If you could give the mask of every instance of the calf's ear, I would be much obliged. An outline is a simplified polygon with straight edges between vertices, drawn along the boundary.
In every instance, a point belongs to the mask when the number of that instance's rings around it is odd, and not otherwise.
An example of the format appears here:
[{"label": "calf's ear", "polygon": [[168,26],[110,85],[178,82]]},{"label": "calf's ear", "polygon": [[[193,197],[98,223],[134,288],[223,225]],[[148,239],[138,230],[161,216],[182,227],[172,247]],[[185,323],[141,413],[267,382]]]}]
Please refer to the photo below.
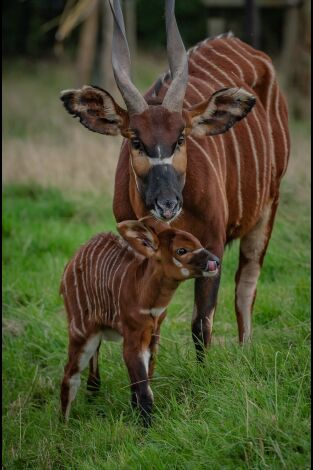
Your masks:
[{"label": "calf's ear", "polygon": [[190,126],[189,132],[195,136],[214,135],[226,132],[230,128],[238,121],[244,118],[250,112],[256,101],[256,99],[253,95],[241,88],[225,88],[214,93],[209,99],[194,106],[187,111],[189,116]]},{"label": "calf's ear", "polygon": [[128,128],[128,113],[116,103],[112,96],[107,92],[98,87],[92,86],[84,86],[80,89],[74,90],[63,90],[60,97],[67,111],[75,117],[79,117],[80,122],[88,129],[95,132],[108,135],[115,135],[122,134]]},{"label": "calf's ear", "polygon": [[132,248],[145,257],[151,257],[155,255],[158,249],[159,245],[159,241],[158,237],[155,232],[139,221],[132,220],[130,221],[124,221],[118,224],[117,228],[122,237],[127,241]]}]

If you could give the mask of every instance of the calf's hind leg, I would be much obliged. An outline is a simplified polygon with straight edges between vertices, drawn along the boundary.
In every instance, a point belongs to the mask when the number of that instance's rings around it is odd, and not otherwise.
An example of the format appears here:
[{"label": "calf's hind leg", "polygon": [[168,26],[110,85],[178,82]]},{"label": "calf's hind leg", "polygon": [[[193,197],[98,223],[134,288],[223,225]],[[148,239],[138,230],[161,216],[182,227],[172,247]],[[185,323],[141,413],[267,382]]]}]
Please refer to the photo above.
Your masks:
[{"label": "calf's hind leg", "polygon": [[239,342],[242,343],[249,341],[251,338],[251,320],[253,307],[256,295],[256,288],[261,269],[271,234],[278,204],[278,196],[274,201],[265,208],[261,217],[258,222],[240,241],[240,246],[239,267],[236,273],[235,279],[236,283],[235,304],[239,337]]},{"label": "calf's hind leg", "polygon": [[99,366],[98,362],[99,360],[99,356],[100,342],[99,345],[97,349],[89,361],[89,375],[87,381],[87,390],[91,392],[98,392],[100,388],[100,381]]},{"label": "calf's hind leg", "polygon": [[68,420],[71,406],[71,404],[75,398],[80,384],[80,377],[81,373],[87,366],[91,358],[95,353],[99,345],[101,338],[101,332],[89,337],[89,338],[77,341],[78,338],[70,337],[69,341],[68,356],[68,361],[65,367],[63,380],[61,386],[61,408],[62,414],[66,422]]}]

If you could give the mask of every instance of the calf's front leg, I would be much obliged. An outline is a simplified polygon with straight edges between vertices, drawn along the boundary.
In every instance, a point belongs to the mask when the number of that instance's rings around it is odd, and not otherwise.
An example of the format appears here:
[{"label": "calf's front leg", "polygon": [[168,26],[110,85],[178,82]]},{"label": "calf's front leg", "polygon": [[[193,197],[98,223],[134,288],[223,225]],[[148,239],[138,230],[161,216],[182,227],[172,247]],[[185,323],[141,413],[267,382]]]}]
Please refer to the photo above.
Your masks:
[{"label": "calf's front leg", "polygon": [[151,415],[153,403],[153,394],[149,385],[149,376],[148,376],[150,356],[150,350],[149,345],[151,341],[151,332],[143,332],[125,331],[124,334],[123,355],[125,363],[127,367],[131,383],[131,390],[132,394],[131,399],[132,405],[138,405],[143,421],[145,428],[151,425]]}]

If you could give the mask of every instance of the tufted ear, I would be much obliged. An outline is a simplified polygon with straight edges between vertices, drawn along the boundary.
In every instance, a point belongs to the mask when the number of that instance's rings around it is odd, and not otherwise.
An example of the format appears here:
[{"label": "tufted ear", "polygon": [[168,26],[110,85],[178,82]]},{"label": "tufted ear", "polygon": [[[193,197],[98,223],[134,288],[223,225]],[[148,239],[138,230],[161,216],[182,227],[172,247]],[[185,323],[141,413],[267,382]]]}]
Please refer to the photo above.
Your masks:
[{"label": "tufted ear", "polygon": [[209,99],[194,106],[187,111],[191,124],[191,128],[190,132],[195,136],[214,135],[226,132],[231,127],[238,121],[244,118],[250,112],[256,101],[254,96],[241,88],[225,88],[214,93]]},{"label": "tufted ear", "polygon": [[158,249],[159,245],[159,241],[158,237],[154,231],[149,228],[141,222],[136,220],[131,220],[129,221],[124,221],[118,224],[117,228],[122,237],[127,241],[132,248],[142,255],[146,257],[151,257],[155,255]]},{"label": "tufted ear", "polygon": [[123,134],[123,132],[128,126],[128,113],[118,105],[110,94],[98,87],[85,85],[81,89],[75,90],[63,90],[60,97],[67,111],[74,116],[79,118],[81,123],[90,130],[101,134],[114,135]]}]

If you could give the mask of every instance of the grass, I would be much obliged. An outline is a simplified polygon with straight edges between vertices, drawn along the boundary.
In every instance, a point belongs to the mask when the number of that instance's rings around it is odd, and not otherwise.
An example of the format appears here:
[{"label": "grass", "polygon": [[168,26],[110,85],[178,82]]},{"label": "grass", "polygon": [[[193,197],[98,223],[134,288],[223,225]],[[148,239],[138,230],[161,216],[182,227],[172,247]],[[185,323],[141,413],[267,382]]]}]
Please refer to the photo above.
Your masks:
[{"label": "grass", "polygon": [[254,316],[254,340],[252,346],[242,349],[237,346],[235,316],[233,312],[233,280],[238,248],[236,244],[227,251],[215,325],[215,341],[202,368],[196,365],[190,331],[193,282],[183,283],[174,297],[161,336],[161,345],[154,382],[155,408],[153,427],[146,432],[142,429],[136,415],[130,410],[128,380],[121,356],[121,346],[115,343],[102,345],[101,356],[102,388],[99,396],[92,402],[87,400],[85,389],[86,374],[74,405],[71,421],[67,427],[59,422],[59,386],[66,357],[67,338],[65,317],[58,287],[64,265],[80,244],[98,231],[115,230],[110,198],[92,194],[67,195],[56,189],[33,186],[9,185],[4,187],[3,248],[4,277],[3,298],[3,408],[3,458],[4,468],[45,468],[106,469],[221,468],[309,468],[310,365],[309,318],[309,250],[308,209],[301,207],[285,193],[260,281]]},{"label": "grass", "polygon": [[193,306],[193,282],[187,281],[178,288],[161,332],[161,344],[152,388],[155,396],[154,422],[151,429],[144,431],[136,414],[130,410],[128,380],[119,344],[107,343],[102,346],[100,361],[102,387],[98,397],[90,402],[86,393],[86,373],[72,411],[72,418],[67,426],[59,422],[59,388],[66,357],[67,339],[65,314],[58,289],[64,266],[80,244],[99,231],[115,230],[112,208],[112,183],[120,141],[89,133],[67,115],[58,101],[59,90],[73,86],[74,74],[70,67],[20,63],[6,65],[4,76],[4,128],[3,248],[3,468],[8,469],[179,469],[310,469],[310,463],[310,276],[309,137],[310,129],[307,123],[292,123],[293,150],[288,172],[282,186],[281,203],[259,284],[253,319],[254,330],[253,343],[248,347],[240,348],[237,343],[237,330],[234,309],[234,277],[239,249],[237,242],[226,252],[218,308],[214,325],[214,341],[202,368],[196,364],[190,329],[191,314]]}]

